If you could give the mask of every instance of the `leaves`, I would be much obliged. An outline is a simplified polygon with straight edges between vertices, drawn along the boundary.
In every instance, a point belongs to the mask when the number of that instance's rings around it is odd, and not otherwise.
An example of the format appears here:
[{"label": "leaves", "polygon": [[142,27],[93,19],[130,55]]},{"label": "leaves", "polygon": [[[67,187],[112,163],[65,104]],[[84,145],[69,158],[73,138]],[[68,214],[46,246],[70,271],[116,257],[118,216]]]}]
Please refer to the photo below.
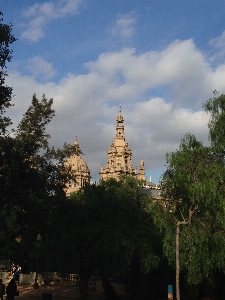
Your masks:
[{"label": "leaves", "polygon": [[[146,197],[140,194],[140,183],[133,178],[125,177],[118,181],[111,179],[107,181],[103,181],[98,185],[87,185],[80,191],[71,195],[70,200],[70,211],[61,219],[60,215],[54,217],[60,220],[57,227],[53,221],[54,230],[49,230],[47,239],[50,241],[56,240],[53,236],[57,236],[62,228],[66,229],[63,237],[65,253],[62,259],[66,260],[71,250],[73,254],[72,259],[74,266],[78,264],[78,269],[82,267],[86,266],[86,273],[92,273],[102,275],[115,275],[129,270],[132,262],[134,253],[138,249],[140,257],[140,264],[145,272],[157,267],[159,260],[159,256],[155,249],[155,245],[158,238],[153,222],[147,210],[147,201]],[[59,253],[62,245],[52,244],[55,253]],[[64,267],[67,264],[65,260]],[[152,239],[148,238],[152,235]]]},{"label": "leaves", "polygon": [[[193,135],[187,134],[182,140],[178,151],[167,154],[168,166],[162,177],[162,195],[164,201],[153,206],[155,223],[161,230],[164,234],[164,251],[170,261],[174,264],[175,260],[175,224],[188,224],[186,225],[180,225],[180,264],[182,269],[187,272],[187,277],[189,282],[194,283],[200,282],[204,276],[207,276],[212,269],[222,267],[224,262],[224,252],[223,247],[212,248],[213,243],[218,242],[217,236],[224,231],[224,222],[225,192],[224,188],[225,180],[225,174],[224,163],[221,157],[214,152],[212,148],[203,146]],[[212,261],[212,257],[217,257],[216,261]],[[223,238],[220,244],[224,246]]]},{"label": "leaves", "polygon": [[12,43],[16,41],[16,38],[12,35],[11,30],[12,32],[12,28],[11,24],[9,25],[3,23],[2,12],[0,12],[0,69],[1,67],[0,76],[0,135],[5,135],[6,131],[6,127],[10,125],[11,124],[10,119],[2,116],[2,115],[5,111],[6,108],[10,106],[11,97],[12,93],[12,88],[5,85],[5,78],[7,74],[5,70],[7,61],[10,62],[11,58],[12,50],[8,48]]},{"label": "leaves", "polygon": [[0,237],[1,251],[5,253],[5,247],[9,248],[8,238],[13,240],[20,235],[21,239],[20,245],[23,245],[23,253],[25,257],[32,253],[36,240],[37,235],[40,234],[44,239],[51,220],[52,213],[62,200],[66,201],[64,190],[65,184],[71,176],[70,172],[65,167],[64,163],[70,154],[77,150],[73,146],[65,144],[63,149],[50,149],[49,144],[50,135],[46,132],[46,127],[54,115],[54,110],[52,109],[53,99],[47,100],[44,95],[40,101],[34,95],[30,106],[24,115],[16,130],[13,131],[13,135],[3,137],[0,141],[2,158],[0,171],[1,203],[1,207],[4,208],[1,212],[0,224],[1,228],[5,228],[5,236]]},{"label": "leaves", "polygon": [[204,105],[206,112],[210,114],[211,118],[208,124],[209,130],[209,135],[212,146],[218,154],[221,153],[224,155],[225,141],[225,95],[222,94],[222,95],[217,98],[212,98],[207,101]]}]

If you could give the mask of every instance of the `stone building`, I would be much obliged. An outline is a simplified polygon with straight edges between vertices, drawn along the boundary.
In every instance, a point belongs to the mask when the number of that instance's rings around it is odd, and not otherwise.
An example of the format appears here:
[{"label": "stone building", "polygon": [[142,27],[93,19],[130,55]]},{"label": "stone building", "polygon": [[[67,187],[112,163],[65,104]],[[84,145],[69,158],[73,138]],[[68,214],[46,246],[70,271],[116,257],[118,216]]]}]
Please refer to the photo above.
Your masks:
[{"label": "stone building", "polygon": [[140,162],[140,167],[138,171],[137,165],[133,170],[131,160],[132,153],[130,148],[128,144],[125,139],[124,130],[124,120],[120,107],[120,111],[116,121],[117,121],[116,128],[116,134],[114,139],[109,147],[108,152],[108,157],[107,161],[106,168],[103,168],[103,164],[100,171],[100,180],[106,180],[110,178],[114,178],[118,180],[121,175],[127,175],[132,176],[141,180],[146,181],[144,163],[142,158]]},{"label": "stone building", "polygon": [[[125,175],[132,176],[138,179],[143,181],[143,188],[148,194],[154,192],[158,193],[161,191],[152,191],[155,190],[159,190],[159,187],[153,183],[148,181],[145,175],[144,159],[141,159],[139,169],[138,171],[137,165],[133,170],[131,162],[132,153],[130,148],[128,144],[125,139],[124,128],[124,119],[120,108],[119,114],[116,120],[116,133],[114,138],[108,150],[108,154],[107,163],[105,168],[101,167],[100,173],[100,180],[106,180],[110,178],[116,178],[118,181],[121,175]],[[71,167],[72,174],[74,175],[74,180],[70,180],[66,188],[66,194],[69,198],[71,192],[75,192],[81,189],[86,183],[90,183],[91,178],[89,169],[85,161],[81,155],[74,154],[66,161],[66,165]],[[75,145],[78,154],[80,149],[79,144],[76,137]]]},{"label": "stone building", "polygon": [[[71,170],[74,177],[74,179],[70,181],[67,185],[66,189],[66,193],[67,197],[69,197],[71,192],[75,192],[81,189],[86,183],[90,183],[91,178],[89,169],[85,161],[81,155],[77,154],[74,154],[66,161],[65,165],[71,167]],[[74,145],[78,153],[80,149],[79,144],[76,137],[76,142],[75,140]]]}]

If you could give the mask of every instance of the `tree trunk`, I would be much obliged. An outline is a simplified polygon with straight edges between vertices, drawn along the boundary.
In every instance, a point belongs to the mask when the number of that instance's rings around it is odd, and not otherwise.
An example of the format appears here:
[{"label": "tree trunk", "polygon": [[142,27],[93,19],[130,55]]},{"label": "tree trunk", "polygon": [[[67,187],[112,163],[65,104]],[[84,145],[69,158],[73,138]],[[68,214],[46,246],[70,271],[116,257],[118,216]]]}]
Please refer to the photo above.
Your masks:
[{"label": "tree trunk", "polygon": [[180,271],[179,254],[179,243],[180,227],[180,222],[178,222],[176,226],[176,300],[180,300],[180,295],[179,278]]},{"label": "tree trunk", "polygon": [[179,281],[180,269],[179,250],[180,226],[181,225],[187,225],[191,223],[192,216],[194,213],[198,208],[197,204],[196,206],[191,205],[189,209],[189,215],[188,219],[182,221],[178,221],[176,225],[176,300],[180,300],[180,285]]},{"label": "tree trunk", "polygon": [[86,265],[81,252],[80,255],[78,269],[78,274],[80,279],[79,282],[79,290],[80,294],[79,296],[79,300],[89,300],[88,283],[92,272],[91,271],[90,265],[86,263]]},{"label": "tree trunk", "polygon": [[131,267],[129,279],[129,290],[130,298],[136,300],[141,299],[142,297],[143,292],[141,288],[139,283],[141,279],[141,265],[140,260],[141,262],[139,250],[137,247],[134,251],[131,263]]},{"label": "tree trunk", "polygon": [[79,282],[79,290],[80,294],[79,299],[82,300],[88,300],[89,297],[88,292],[88,282],[89,278],[83,274],[79,274],[80,279]]},{"label": "tree trunk", "polygon": [[105,300],[115,300],[117,299],[117,295],[115,290],[113,286],[111,284],[106,276],[105,276],[103,277],[102,278],[102,286],[104,290],[105,298]]}]

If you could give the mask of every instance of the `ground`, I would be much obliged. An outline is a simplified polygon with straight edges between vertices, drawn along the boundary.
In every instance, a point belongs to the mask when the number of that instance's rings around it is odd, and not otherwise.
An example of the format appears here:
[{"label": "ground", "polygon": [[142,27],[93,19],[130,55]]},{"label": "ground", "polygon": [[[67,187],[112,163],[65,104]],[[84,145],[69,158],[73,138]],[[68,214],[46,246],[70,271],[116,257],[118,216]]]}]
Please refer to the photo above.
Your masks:
[{"label": "ground", "polygon": [[[43,292],[44,293],[52,293],[52,299],[57,299],[74,300],[78,299],[78,291],[71,285],[64,286],[57,284],[50,284],[37,289],[34,289],[32,285],[22,284],[18,287],[19,293],[19,297],[15,297],[15,300],[29,300],[42,299]],[[90,290],[90,300],[103,300],[105,295],[101,292],[97,292]]]},{"label": "ground", "polygon": [[[41,300],[42,298],[43,293],[52,293],[52,299],[58,299],[73,300],[77,300],[78,298],[78,292],[77,288],[69,283],[66,285],[60,285],[60,283],[56,281],[38,288],[39,289],[34,289],[33,286],[34,285],[22,284],[18,286],[19,293],[19,297],[15,297],[15,300],[33,300],[37,299]],[[92,289],[94,288],[89,288],[89,300],[104,300],[105,298],[101,285],[101,282],[96,282],[96,290]],[[117,289],[117,294],[121,296],[121,299],[124,294],[124,289],[123,291],[119,285],[114,287]],[[6,299],[6,296],[4,296],[4,300]]]}]

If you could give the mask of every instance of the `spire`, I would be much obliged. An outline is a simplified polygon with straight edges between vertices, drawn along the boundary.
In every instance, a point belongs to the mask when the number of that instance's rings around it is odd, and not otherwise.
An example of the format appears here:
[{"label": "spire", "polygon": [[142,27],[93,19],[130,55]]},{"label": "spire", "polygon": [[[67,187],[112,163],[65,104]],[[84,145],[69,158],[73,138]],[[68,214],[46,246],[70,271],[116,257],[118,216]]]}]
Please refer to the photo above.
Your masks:
[{"label": "spire", "polygon": [[[132,154],[127,142],[125,141],[124,128],[124,123],[123,125],[124,119],[122,113],[121,105],[120,104],[119,113],[116,120],[117,121],[116,126],[116,134],[112,143],[109,147],[108,152],[108,157],[106,167],[105,169],[101,168],[100,175],[101,175],[101,179],[105,180],[109,178],[114,178],[119,179],[122,174],[126,174],[129,175],[134,176],[134,170],[132,168],[131,162],[131,158]],[[137,169],[135,173],[138,173]],[[136,174],[135,174],[136,177],[138,175]]]},{"label": "spire", "polygon": [[139,178],[140,180],[144,180],[145,181],[146,180],[145,173],[144,161],[142,158],[140,161],[140,174]]},{"label": "spire", "polygon": [[79,149],[79,145],[78,140],[76,135],[76,141],[75,139],[74,146],[78,149]]},{"label": "spire", "polygon": [[124,121],[121,109],[121,104],[120,107],[119,114],[117,118],[116,133],[116,139],[124,139],[124,127],[123,123]]},{"label": "spire", "polygon": [[122,113],[121,105],[120,103],[120,108],[118,117],[117,118],[117,125],[122,125],[122,124],[124,121]]}]

